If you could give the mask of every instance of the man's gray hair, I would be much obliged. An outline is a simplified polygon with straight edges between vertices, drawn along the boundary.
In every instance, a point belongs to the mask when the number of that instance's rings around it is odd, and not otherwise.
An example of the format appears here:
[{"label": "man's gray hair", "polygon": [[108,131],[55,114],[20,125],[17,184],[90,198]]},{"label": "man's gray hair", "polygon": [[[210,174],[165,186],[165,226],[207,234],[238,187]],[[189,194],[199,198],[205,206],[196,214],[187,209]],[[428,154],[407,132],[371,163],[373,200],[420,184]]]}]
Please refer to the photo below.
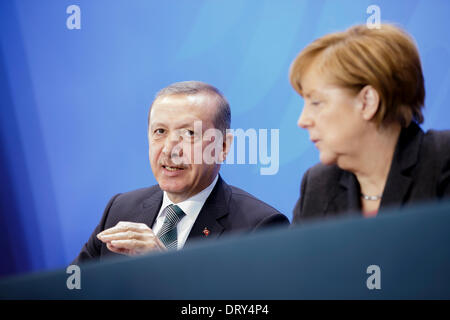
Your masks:
[{"label": "man's gray hair", "polygon": [[[225,133],[227,128],[229,130],[231,123],[231,112],[229,104],[227,100],[223,94],[215,87],[206,83],[199,81],[184,81],[174,83],[160,90],[156,95],[154,100],[152,104],[158,99],[165,96],[178,95],[194,95],[202,93],[210,94],[210,95],[215,97],[217,102],[217,107],[218,107],[214,123],[216,128]],[[150,110],[149,115],[150,117]]]}]

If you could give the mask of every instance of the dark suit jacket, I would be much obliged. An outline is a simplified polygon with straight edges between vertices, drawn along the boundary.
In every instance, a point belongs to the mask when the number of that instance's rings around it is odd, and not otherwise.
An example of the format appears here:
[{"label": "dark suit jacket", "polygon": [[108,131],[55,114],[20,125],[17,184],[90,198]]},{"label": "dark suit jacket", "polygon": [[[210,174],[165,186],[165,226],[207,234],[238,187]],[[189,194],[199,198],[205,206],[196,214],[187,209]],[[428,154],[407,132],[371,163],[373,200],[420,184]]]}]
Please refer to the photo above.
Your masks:
[{"label": "dark suit jacket", "polygon": [[[425,134],[417,124],[413,123],[407,128],[402,129],[396,147],[381,202],[379,212],[386,208],[400,207],[414,203],[434,200],[450,196],[450,131],[441,131],[429,130]],[[347,171],[342,170],[335,165],[329,166],[317,164],[304,174],[301,185],[300,198],[295,206],[293,222],[300,223],[310,220],[327,218],[350,213],[361,214],[360,187],[355,175]]]},{"label": "dark suit jacket", "polygon": [[[220,176],[217,182],[202,208],[194,224],[184,246],[191,244],[194,240],[201,241],[214,239],[233,232],[251,231],[276,224],[289,224],[289,220],[282,214],[275,209],[242,190],[226,184]],[[72,264],[80,263],[95,258],[117,255],[107,249],[106,245],[97,239],[96,235],[103,230],[113,227],[120,221],[128,221],[144,223],[152,227],[162,204],[163,192],[158,185],[136,190],[114,196],[107,205],[100,222],[75,260]],[[206,237],[203,232],[205,227],[211,232]]]}]

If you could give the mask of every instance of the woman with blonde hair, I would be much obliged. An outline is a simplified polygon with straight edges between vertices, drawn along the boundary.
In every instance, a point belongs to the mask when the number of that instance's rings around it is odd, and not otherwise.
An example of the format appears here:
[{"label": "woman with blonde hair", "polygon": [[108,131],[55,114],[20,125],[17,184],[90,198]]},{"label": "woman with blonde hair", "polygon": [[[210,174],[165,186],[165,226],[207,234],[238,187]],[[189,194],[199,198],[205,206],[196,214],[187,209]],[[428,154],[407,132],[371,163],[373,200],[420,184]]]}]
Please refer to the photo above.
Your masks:
[{"label": "woman with blonde hair", "polygon": [[355,26],[343,32],[333,33],[317,39],[300,52],[290,67],[290,81],[293,87],[304,99],[304,106],[298,121],[298,126],[309,131],[310,139],[320,151],[320,163],[311,168],[304,174],[301,185],[301,194],[294,210],[293,222],[303,222],[309,219],[341,215],[347,212],[358,212],[367,217],[375,216],[382,208],[403,206],[413,203],[438,199],[450,196],[450,131],[432,131],[423,132],[419,125],[424,120],[422,112],[425,96],[424,80],[418,51],[412,38],[402,29],[390,24],[382,24],[379,29],[370,29],[363,25]]}]

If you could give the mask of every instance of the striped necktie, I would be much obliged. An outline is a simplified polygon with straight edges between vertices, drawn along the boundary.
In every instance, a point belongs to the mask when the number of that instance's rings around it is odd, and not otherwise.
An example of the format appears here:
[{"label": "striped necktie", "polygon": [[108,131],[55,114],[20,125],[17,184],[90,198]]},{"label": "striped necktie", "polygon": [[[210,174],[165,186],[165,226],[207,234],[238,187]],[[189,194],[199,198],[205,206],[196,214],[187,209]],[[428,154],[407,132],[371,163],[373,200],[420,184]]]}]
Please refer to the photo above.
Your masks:
[{"label": "striped necktie", "polygon": [[168,249],[177,249],[177,229],[176,227],[178,223],[186,214],[177,205],[171,204],[164,209],[165,219],[163,224],[161,228],[157,234],[157,236],[163,243]]}]

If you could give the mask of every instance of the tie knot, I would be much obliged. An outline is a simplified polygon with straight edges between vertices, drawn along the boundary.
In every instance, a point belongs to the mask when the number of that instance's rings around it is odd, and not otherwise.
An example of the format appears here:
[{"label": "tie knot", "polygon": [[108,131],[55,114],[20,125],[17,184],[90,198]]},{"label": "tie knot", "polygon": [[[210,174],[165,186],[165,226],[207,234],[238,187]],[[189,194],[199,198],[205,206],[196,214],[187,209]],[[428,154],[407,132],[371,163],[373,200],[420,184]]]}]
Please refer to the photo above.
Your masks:
[{"label": "tie knot", "polygon": [[164,209],[165,211],[165,215],[166,215],[164,223],[165,224],[177,225],[180,220],[186,215],[180,207],[176,205],[172,204],[170,204]]}]

